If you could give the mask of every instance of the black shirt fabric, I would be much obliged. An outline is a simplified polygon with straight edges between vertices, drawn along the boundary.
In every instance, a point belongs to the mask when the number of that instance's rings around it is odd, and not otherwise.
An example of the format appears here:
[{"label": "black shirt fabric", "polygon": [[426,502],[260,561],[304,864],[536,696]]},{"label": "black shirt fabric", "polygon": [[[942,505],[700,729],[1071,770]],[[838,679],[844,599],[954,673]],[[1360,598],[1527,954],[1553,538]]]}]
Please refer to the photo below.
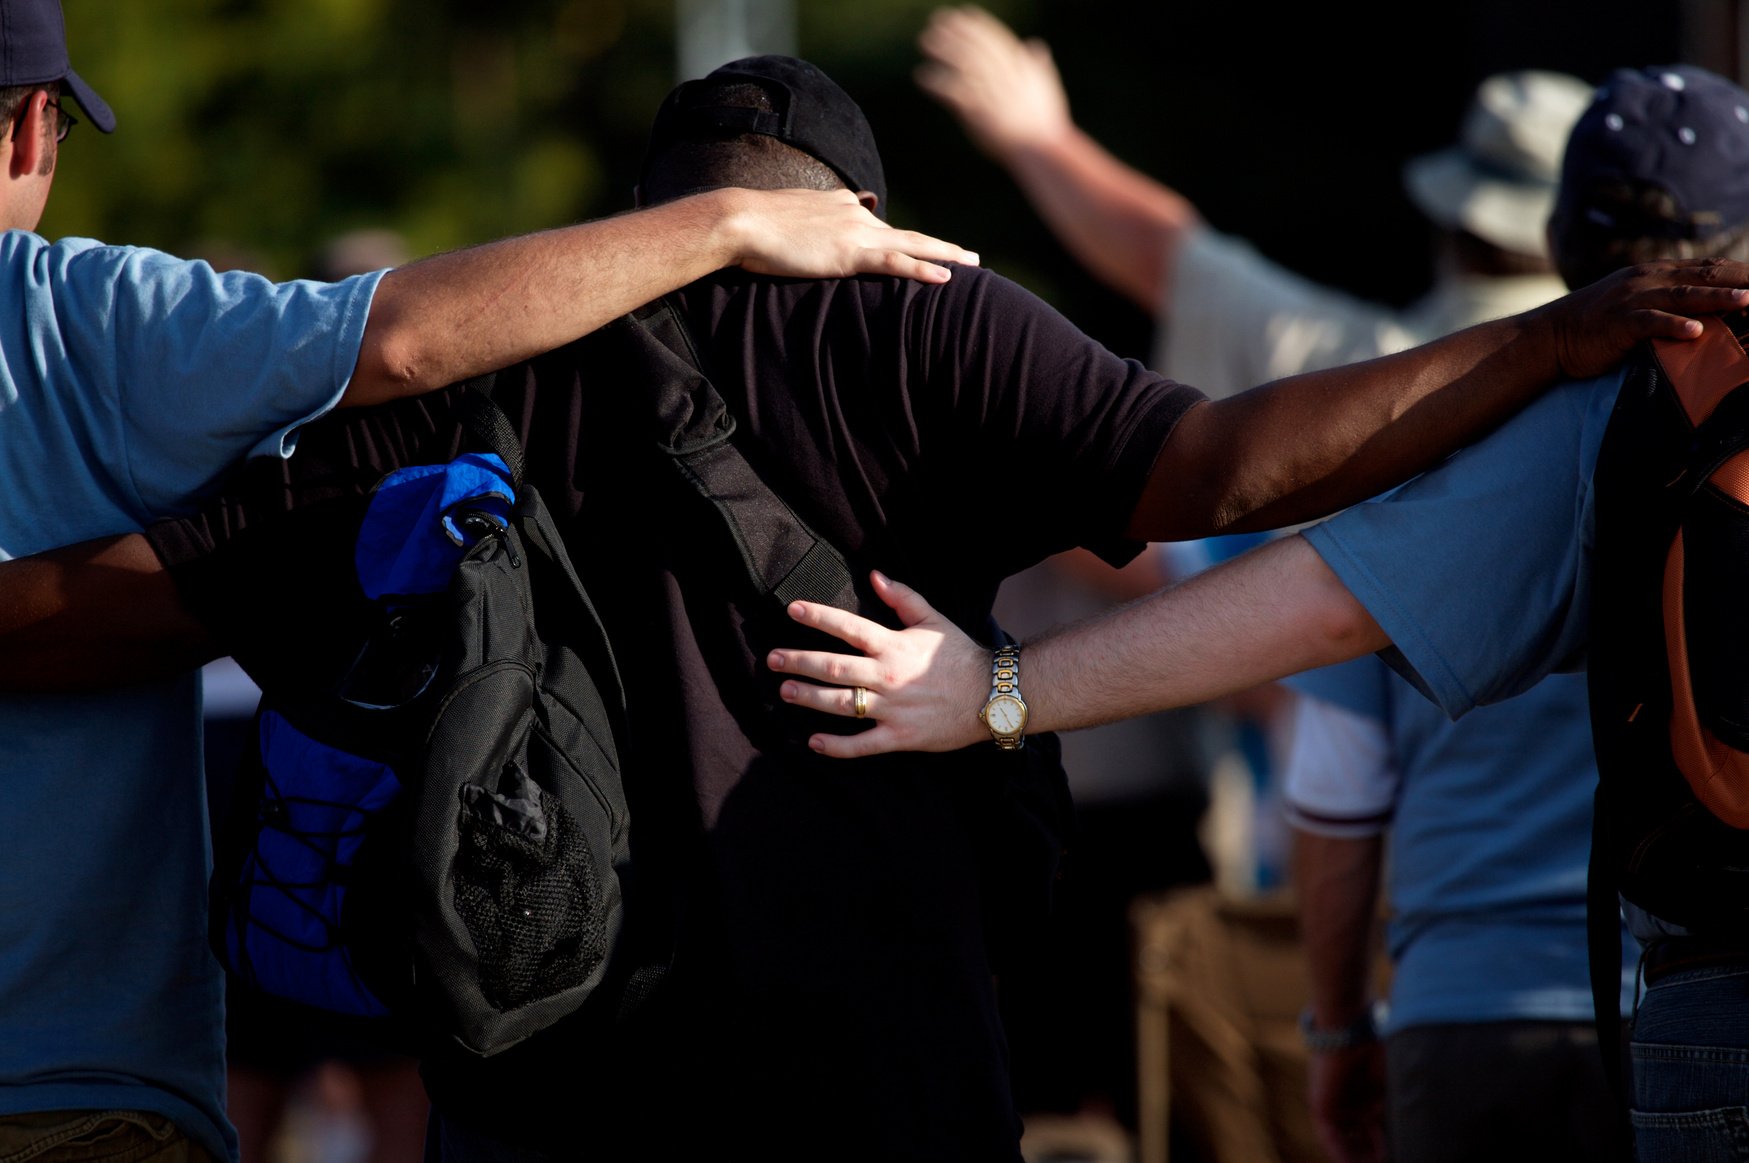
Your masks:
[{"label": "black shirt fabric", "polygon": [[[561,1158],[668,1158],[686,1152],[747,1159],[1016,1160],[1018,1138],[984,925],[987,872],[979,863],[978,821],[1014,756],[987,745],[956,755],[831,762],[805,749],[809,730],[855,725],[784,706],[762,657],[774,645],[803,643],[800,629],[743,594],[732,561],[677,521],[651,448],[648,404],[590,338],[501,376],[497,397],[526,441],[529,468],[609,629],[628,694],[626,773],[637,879],[628,909],[654,943],[672,947],[671,971],[658,997],[623,1025],[581,1017],[491,1060],[429,1059],[426,1081],[444,1114],[485,1133],[543,1145]],[[741,448],[782,497],[862,571],[875,566],[917,587],[975,637],[989,636],[989,608],[1001,579],[1055,552],[1081,544],[1118,563],[1137,550],[1121,533],[1171,427],[1202,396],[1108,353],[1031,295],[985,270],[959,268],[943,287],[889,279],[790,282],[723,272],[676,294],[712,379],[738,420]],[[191,604],[228,645],[298,641],[282,658],[319,657],[313,634],[277,618],[306,584],[312,540],[281,535],[329,502],[361,496],[385,470],[449,458],[462,444],[450,393],[329,419],[304,430],[294,459],[250,466],[229,498],[200,518],[158,526],[150,535]]]}]

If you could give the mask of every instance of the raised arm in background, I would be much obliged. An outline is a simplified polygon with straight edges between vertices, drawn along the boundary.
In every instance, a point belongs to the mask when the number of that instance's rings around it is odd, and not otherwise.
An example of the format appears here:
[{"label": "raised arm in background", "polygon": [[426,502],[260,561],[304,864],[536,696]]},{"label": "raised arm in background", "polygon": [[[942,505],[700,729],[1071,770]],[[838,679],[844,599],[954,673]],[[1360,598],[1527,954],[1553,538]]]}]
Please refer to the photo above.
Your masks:
[{"label": "raised arm in background", "polygon": [[937,9],[918,40],[927,61],[916,71],[918,84],[952,111],[974,142],[1014,178],[1042,218],[1083,265],[1150,313],[1170,309],[1170,287],[1177,245],[1202,222],[1194,206],[1178,192],[1119,161],[1072,122],[1062,82],[1047,46],[1037,39],[1023,42],[1005,25],[981,7],[965,6]]}]

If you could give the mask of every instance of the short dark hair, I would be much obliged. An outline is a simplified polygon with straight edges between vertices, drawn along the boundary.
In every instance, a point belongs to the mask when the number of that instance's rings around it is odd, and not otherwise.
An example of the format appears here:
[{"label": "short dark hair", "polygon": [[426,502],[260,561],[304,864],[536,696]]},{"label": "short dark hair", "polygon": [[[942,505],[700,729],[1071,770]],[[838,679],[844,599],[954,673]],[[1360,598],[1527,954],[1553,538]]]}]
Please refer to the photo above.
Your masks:
[{"label": "short dark hair", "polygon": [[[1720,226],[1692,221],[1669,192],[1652,182],[1612,178],[1597,182],[1585,190],[1582,198],[1563,198],[1552,217],[1549,230],[1557,268],[1570,288],[1585,286],[1625,266],[1658,259],[1713,257],[1749,260],[1749,222]],[[1586,207],[1581,211],[1570,208],[1576,205]]]},{"label": "short dark hair", "polygon": [[39,84],[33,85],[17,85],[0,87],[0,121],[10,123],[30,94],[46,86]]},{"label": "short dark hair", "polygon": [[[660,202],[709,189],[732,186],[756,189],[846,189],[846,183],[830,166],[809,154],[767,135],[752,132],[666,142],[649,158],[641,187],[644,202]],[[775,107],[769,95],[757,85],[745,82],[729,82],[707,91],[709,104],[770,112]]]}]

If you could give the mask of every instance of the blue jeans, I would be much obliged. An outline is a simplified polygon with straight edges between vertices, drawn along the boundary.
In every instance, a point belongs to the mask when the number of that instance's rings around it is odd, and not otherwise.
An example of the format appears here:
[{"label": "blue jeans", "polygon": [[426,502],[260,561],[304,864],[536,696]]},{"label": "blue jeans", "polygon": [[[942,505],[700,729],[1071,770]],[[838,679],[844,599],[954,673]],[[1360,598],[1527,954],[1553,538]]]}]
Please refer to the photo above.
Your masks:
[{"label": "blue jeans", "polygon": [[106,1110],[98,1111],[61,1111],[0,1115],[0,1163],[213,1163],[210,1155],[163,1115],[145,1111]]},{"label": "blue jeans", "polygon": [[1707,1163],[1749,1160],[1749,963],[1672,972],[1647,988],[1634,1018],[1630,1045],[1633,1077],[1631,1114],[1639,1163]]}]

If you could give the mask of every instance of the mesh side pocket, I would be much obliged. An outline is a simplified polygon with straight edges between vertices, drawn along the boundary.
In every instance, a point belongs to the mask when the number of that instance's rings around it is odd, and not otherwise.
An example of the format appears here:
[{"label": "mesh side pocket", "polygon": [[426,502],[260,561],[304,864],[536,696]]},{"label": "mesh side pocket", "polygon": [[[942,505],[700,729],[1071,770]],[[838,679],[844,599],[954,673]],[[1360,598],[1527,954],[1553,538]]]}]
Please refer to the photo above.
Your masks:
[{"label": "mesh side pocket", "polygon": [[502,1013],[583,984],[605,956],[606,938],[603,893],[586,836],[564,804],[516,767],[509,767],[497,793],[476,787],[464,788],[456,869],[455,907],[477,949],[481,995]]}]

